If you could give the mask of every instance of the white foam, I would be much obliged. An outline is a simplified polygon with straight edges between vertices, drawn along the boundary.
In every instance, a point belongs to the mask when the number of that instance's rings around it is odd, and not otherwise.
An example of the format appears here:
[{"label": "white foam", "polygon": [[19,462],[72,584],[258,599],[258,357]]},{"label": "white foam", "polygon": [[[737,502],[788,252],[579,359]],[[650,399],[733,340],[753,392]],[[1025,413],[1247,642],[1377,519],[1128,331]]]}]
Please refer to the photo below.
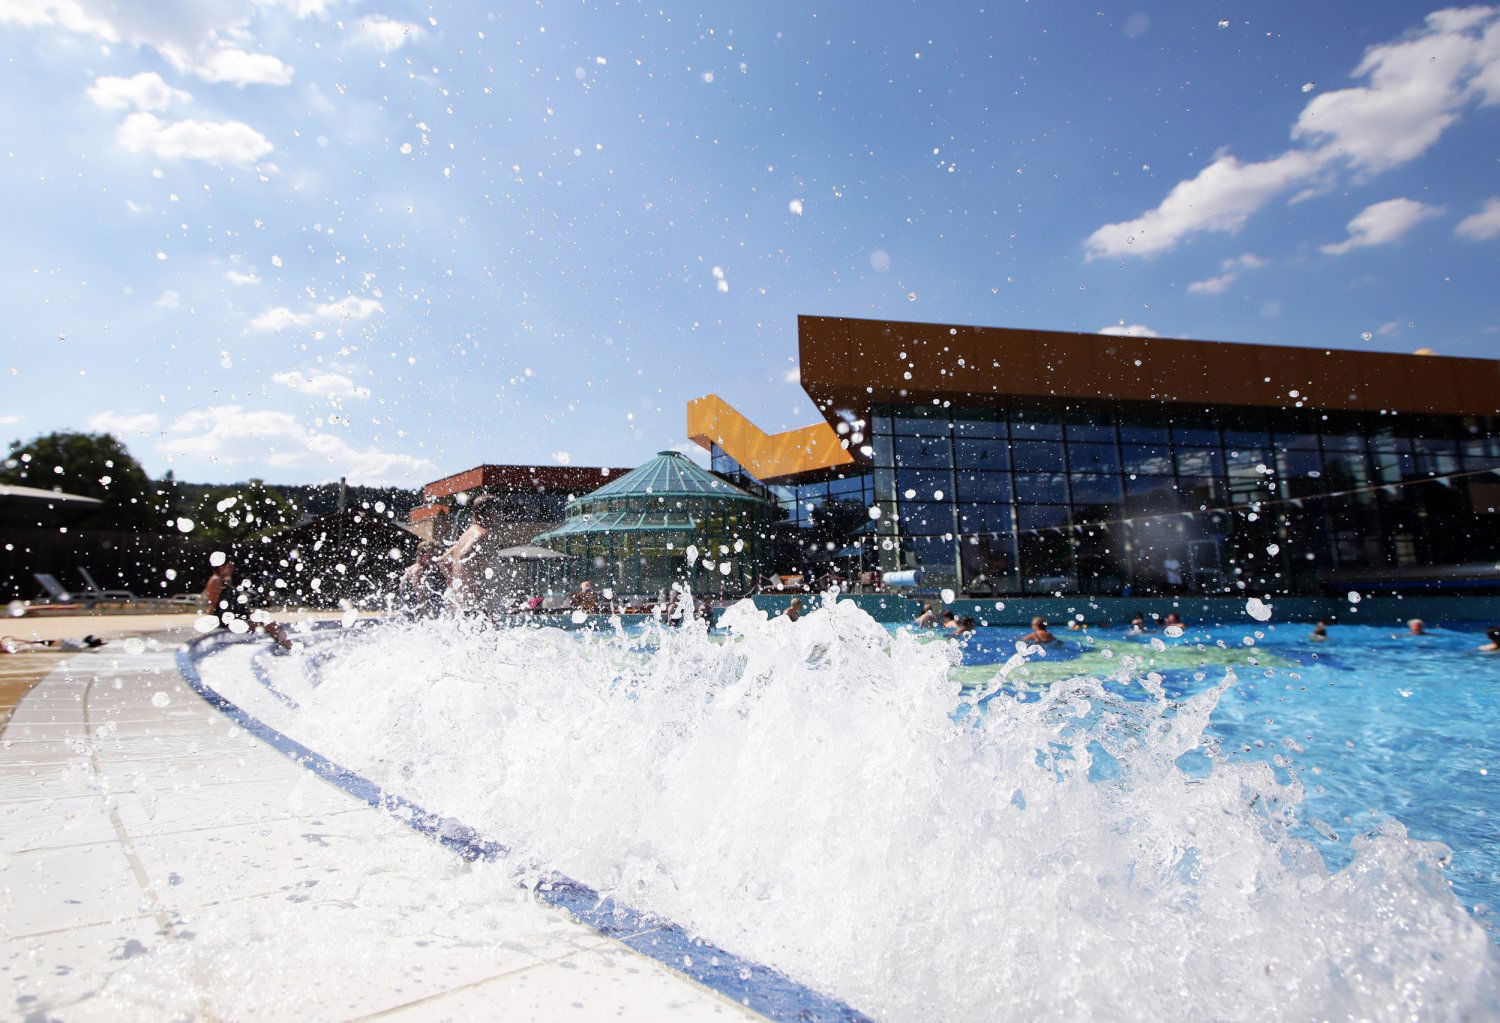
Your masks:
[{"label": "white foam", "polygon": [[397,792],[511,845],[518,873],[555,868],[887,1020],[1453,1018],[1488,1016],[1499,1008],[1496,952],[1442,878],[1443,846],[1409,840],[1398,825],[1355,841],[1353,863],[1332,874],[1314,847],[1288,834],[1302,791],[1261,762],[1224,761],[1204,732],[1223,683],[1175,706],[1153,684],[1154,699],[1125,702],[1091,679],[1055,684],[1038,703],[996,698],[985,714],[955,721],[954,645],[889,632],[847,601],[815,609],[795,623],[741,605],[723,615],[734,636],[719,643],[693,627],[633,637],[534,628],[499,630],[445,620],[341,635],[311,688],[301,658],[275,659],[276,680],[301,709],[276,708],[287,733]]}]

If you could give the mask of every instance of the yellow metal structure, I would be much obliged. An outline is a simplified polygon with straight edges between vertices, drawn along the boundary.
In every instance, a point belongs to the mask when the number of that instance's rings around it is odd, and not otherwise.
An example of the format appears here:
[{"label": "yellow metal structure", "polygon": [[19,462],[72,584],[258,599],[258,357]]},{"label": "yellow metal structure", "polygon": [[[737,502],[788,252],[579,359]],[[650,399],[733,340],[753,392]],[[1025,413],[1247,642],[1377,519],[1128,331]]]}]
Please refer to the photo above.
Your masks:
[{"label": "yellow metal structure", "polygon": [[687,435],[706,450],[715,444],[757,480],[770,483],[819,471],[854,465],[855,460],[846,449],[834,428],[825,421],[777,434],[767,434],[718,396],[711,394],[688,402],[687,409]]}]

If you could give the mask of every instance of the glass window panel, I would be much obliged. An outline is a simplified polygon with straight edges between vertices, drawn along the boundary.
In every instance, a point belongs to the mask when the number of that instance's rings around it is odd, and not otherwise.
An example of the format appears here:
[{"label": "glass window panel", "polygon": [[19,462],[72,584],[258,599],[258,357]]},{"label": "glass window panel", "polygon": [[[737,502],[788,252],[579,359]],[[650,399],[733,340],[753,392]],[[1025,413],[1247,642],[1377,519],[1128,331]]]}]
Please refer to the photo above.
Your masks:
[{"label": "glass window panel", "polygon": [[1253,422],[1259,417],[1250,410],[1235,410],[1224,424],[1222,432],[1224,445],[1231,448],[1264,447],[1268,440],[1266,429],[1259,422]]},{"label": "glass window panel", "polygon": [[[946,471],[914,470],[901,469],[897,474],[897,497],[903,500],[930,501],[943,499],[950,496],[953,489],[952,475]],[[908,490],[914,492],[913,497],[907,497]],[[936,497],[939,492],[944,497]]]},{"label": "glass window panel", "polygon": [[1347,453],[1363,453],[1365,446],[1363,433],[1353,432],[1324,432],[1322,436],[1322,446],[1325,451],[1333,451]]},{"label": "glass window panel", "polygon": [[1263,475],[1256,467],[1262,465],[1268,466],[1273,463],[1264,450],[1248,448],[1246,449],[1233,449],[1226,452],[1226,467],[1228,475],[1234,477],[1255,477]]},{"label": "glass window panel", "polygon": [[1062,427],[1055,412],[1025,409],[1021,409],[1011,412],[1011,433],[1013,438],[1020,439],[1039,440],[1048,439],[1053,440],[1062,438]]},{"label": "glass window panel", "polygon": [[1067,450],[1068,466],[1075,472],[1106,473],[1117,473],[1120,468],[1119,452],[1116,446],[1112,444],[1070,443]]},{"label": "glass window panel", "polygon": [[956,465],[961,469],[991,470],[1007,468],[1009,462],[1009,443],[1002,439],[960,439],[955,442]]},{"label": "glass window panel", "polygon": [[871,422],[871,430],[872,434],[878,436],[892,434],[892,421],[890,416],[882,413],[872,415]]},{"label": "glass window panel", "polygon": [[1092,505],[1117,504],[1121,497],[1121,482],[1119,477],[1114,475],[1086,474],[1074,474],[1071,478],[1072,501],[1075,506]]},{"label": "glass window panel", "polygon": [[898,467],[947,467],[950,463],[950,445],[946,436],[938,437],[897,436],[894,443],[895,463]]},{"label": "glass window panel", "polygon": [[1102,411],[1096,415],[1069,417],[1065,422],[1065,432],[1069,441],[1108,443],[1112,444],[1116,439],[1115,427],[1109,413]]},{"label": "glass window panel", "polygon": [[918,418],[907,416],[893,417],[893,432],[898,435],[905,436],[946,437],[949,431],[949,426],[947,418]]},{"label": "glass window panel", "polygon": [[963,534],[988,533],[1008,533],[1012,531],[1011,505],[1007,504],[960,504],[958,509],[959,515],[959,532]]},{"label": "glass window panel", "polygon": [[961,419],[955,418],[953,422],[953,429],[955,436],[960,438],[1003,439],[1008,436],[1008,424],[1002,419]]},{"label": "glass window panel", "polygon": [[1168,429],[1164,421],[1158,417],[1135,414],[1120,416],[1119,425],[1121,442],[1144,443],[1158,442],[1164,445],[1168,440]]},{"label": "glass window panel", "polygon": [[1064,505],[1037,505],[1035,506],[1018,506],[1017,511],[1017,525],[1020,530],[1030,530],[1054,527],[1066,527],[1069,523],[1069,509]]},{"label": "glass window panel", "polygon": [[894,466],[894,449],[891,437],[878,434],[872,438],[872,461],[874,465],[884,467]]},{"label": "glass window panel", "polygon": [[912,535],[946,534],[954,531],[952,507],[949,503],[920,503],[905,501],[900,504],[900,525],[903,532]]},{"label": "glass window panel", "polygon": [[1216,446],[1220,444],[1220,431],[1216,422],[1208,417],[1193,416],[1175,419],[1171,426],[1171,435],[1174,443],[1180,446]]},{"label": "glass window panel", "polygon": [[1015,586],[1016,563],[1013,536],[996,536],[964,537],[959,544],[965,592],[969,593],[1004,592]]},{"label": "glass window panel", "polygon": [[959,472],[957,482],[957,491],[960,499],[967,501],[1003,502],[1009,501],[1012,495],[1011,476],[1007,473],[973,472]]},{"label": "glass window panel", "polygon": [[1283,477],[1294,478],[1317,478],[1321,476],[1322,464],[1318,452],[1298,449],[1290,449],[1280,453],[1280,473]]},{"label": "glass window panel", "polygon": [[1165,445],[1122,444],[1122,466],[1124,473],[1169,475],[1173,470],[1170,449]]},{"label": "glass window panel", "polygon": [[1215,504],[1228,499],[1227,489],[1222,478],[1217,476],[1178,475],[1178,490],[1188,505],[1207,504]]},{"label": "glass window panel", "polygon": [[1039,503],[1064,503],[1068,500],[1065,477],[1061,474],[1053,473],[1017,473],[1014,478],[1016,501]]},{"label": "glass window panel", "polygon": [[1175,478],[1170,476],[1160,476],[1138,475],[1133,478],[1126,478],[1125,483],[1126,492],[1132,498],[1141,496],[1158,494],[1175,491]]},{"label": "glass window panel", "polygon": [[907,540],[907,548],[914,557],[917,565],[932,573],[938,578],[951,577],[954,570],[955,560],[955,540],[941,537],[915,537]]},{"label": "glass window panel", "polygon": [[1052,442],[1038,442],[1014,441],[1012,447],[1012,457],[1015,468],[1020,471],[1062,470],[1065,466],[1064,450],[1061,444]]},{"label": "glass window panel", "polygon": [[1224,474],[1224,461],[1222,452],[1216,448],[1179,448],[1176,452],[1177,469],[1180,474],[1194,476],[1220,476]]},{"label": "glass window panel", "polygon": [[862,473],[857,475],[847,476],[830,480],[828,484],[829,493],[835,495],[860,495],[868,485],[868,476]]}]

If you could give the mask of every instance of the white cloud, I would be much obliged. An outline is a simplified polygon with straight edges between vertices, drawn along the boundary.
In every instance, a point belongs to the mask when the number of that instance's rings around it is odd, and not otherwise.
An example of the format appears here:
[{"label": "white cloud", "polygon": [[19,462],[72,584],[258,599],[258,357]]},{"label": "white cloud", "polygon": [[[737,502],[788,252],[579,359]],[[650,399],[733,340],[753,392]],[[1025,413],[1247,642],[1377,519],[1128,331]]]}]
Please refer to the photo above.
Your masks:
[{"label": "white cloud", "polygon": [[681,442],[670,446],[670,449],[684,455],[701,466],[707,468],[710,464],[710,459],[707,451],[694,442]]},{"label": "white cloud", "polygon": [[552,457],[554,461],[561,465],[567,465],[571,463],[571,453],[565,450],[554,451]]},{"label": "white cloud", "polygon": [[1405,198],[1397,198],[1370,205],[1348,222],[1349,236],[1346,240],[1321,246],[1320,251],[1332,255],[1341,255],[1357,248],[1369,247],[1393,242],[1419,223],[1441,214],[1443,209]]},{"label": "white cloud", "polygon": [[1244,270],[1260,268],[1269,262],[1251,253],[1246,253],[1238,257],[1223,260],[1220,265],[1221,275],[1189,283],[1186,290],[1191,294],[1221,294],[1239,277]]},{"label": "white cloud", "polygon": [[157,307],[171,309],[179,308],[180,304],[180,295],[177,291],[168,289],[163,292],[154,303]]},{"label": "white cloud", "polygon": [[273,374],[271,380],[303,394],[332,401],[369,398],[370,389],[355,384],[350,378],[338,373],[295,370]]},{"label": "white cloud", "polygon": [[121,435],[145,435],[155,432],[161,423],[156,413],[115,413],[108,410],[92,416],[87,422],[87,426],[93,431]]},{"label": "white cloud", "polygon": [[315,305],[310,312],[299,312],[284,306],[268,309],[252,319],[248,325],[249,329],[262,332],[280,331],[290,328],[337,321],[364,321],[385,310],[379,301],[350,295],[336,301]]},{"label": "white cloud", "polygon": [[431,460],[369,446],[360,447],[334,433],[304,427],[292,414],[270,410],[249,410],[239,405],[223,405],[186,413],[172,423],[169,436],[157,445],[159,452],[175,458],[195,458],[225,466],[245,466],[269,475],[288,470],[318,471],[325,480],[347,475],[355,483],[375,485],[410,485],[429,481],[438,474]]},{"label": "white cloud", "polygon": [[800,384],[801,380],[800,373],[800,365],[791,367],[782,373],[782,378],[783,382],[791,384]]},{"label": "white cloud", "polygon": [[17,414],[0,414],[0,426],[6,426],[13,425],[20,422],[24,417]]},{"label": "white cloud", "polygon": [[1442,10],[1428,15],[1423,28],[1401,39],[1369,48],[1353,74],[1368,84],[1316,95],[1305,106],[1291,129],[1292,138],[1302,144],[1268,160],[1248,163],[1221,152],[1206,169],[1174,186],[1160,205],[1137,218],[1099,227],[1085,242],[1088,258],[1152,255],[1169,250],[1201,232],[1236,233],[1248,218],[1278,196],[1300,187],[1293,202],[1324,192],[1343,164],[1360,177],[1368,177],[1416,158],[1427,151],[1470,103],[1500,104],[1500,11],[1493,7]]},{"label": "white cloud", "polygon": [[310,314],[296,313],[284,306],[268,309],[252,319],[248,325],[251,330],[266,332],[280,331],[291,327],[304,325],[311,322],[313,318]]},{"label": "white cloud", "polygon": [[395,51],[409,41],[414,40],[423,34],[421,27],[417,24],[398,21],[379,14],[362,18],[354,35],[355,42],[387,53]]},{"label": "white cloud", "polygon": [[151,113],[137,112],[127,117],[117,130],[117,139],[124,148],[133,152],[149,152],[163,159],[195,159],[215,163],[247,164],[272,151],[273,146],[263,135],[241,122],[208,122],[193,120],[163,122]]},{"label": "white cloud", "polygon": [[1139,324],[1126,325],[1122,322],[1100,328],[1097,332],[1102,335],[1153,338],[1161,336],[1155,330],[1147,326]]},{"label": "white cloud", "polygon": [[247,39],[258,10],[280,8],[298,17],[327,14],[327,0],[218,0],[214,2],[120,3],[115,0],[0,0],[0,22],[35,28],[51,28],[88,35],[111,43],[124,42],[151,48],[180,71],[194,74],[209,82],[286,85],[292,80],[293,70],[276,56],[244,52],[234,41]]},{"label": "white cloud", "polygon": [[278,58],[265,53],[249,53],[233,46],[225,45],[188,54],[172,48],[163,53],[178,70],[192,73],[206,81],[216,83],[229,83],[241,88],[251,84],[288,85],[293,80],[294,70]]},{"label": "white cloud", "polygon": [[1500,236],[1500,197],[1495,197],[1487,200],[1480,211],[1461,220],[1455,228],[1455,234],[1459,237],[1475,241],[1486,240]]},{"label": "white cloud", "polygon": [[1172,249],[1191,236],[1204,231],[1236,233],[1246,220],[1274,197],[1315,176],[1327,161],[1327,157],[1294,149],[1268,161],[1247,164],[1230,154],[1222,154],[1193,178],[1177,183],[1160,205],[1137,218],[1099,227],[1086,241],[1089,259],[1133,255],[1151,255]]},{"label": "white cloud", "polygon": [[133,107],[143,110],[161,110],[175,103],[186,102],[192,99],[191,94],[169,85],[156,72],[143,72],[129,78],[106,76],[97,78],[87,91],[88,98],[101,107],[118,110]]},{"label": "white cloud", "polygon": [[109,42],[118,42],[119,36],[110,21],[89,11],[86,5],[78,0],[0,0],[0,24],[10,24],[25,27],[55,27],[68,31],[92,35]]},{"label": "white cloud", "polygon": [[317,315],[324,318],[344,320],[351,319],[361,321],[368,319],[377,313],[383,313],[383,307],[379,301],[350,295],[332,303],[317,305],[315,309]]},{"label": "white cloud", "polygon": [[239,286],[256,285],[261,283],[261,279],[253,270],[249,272],[243,272],[232,269],[225,272],[224,276],[225,280],[234,285]]}]

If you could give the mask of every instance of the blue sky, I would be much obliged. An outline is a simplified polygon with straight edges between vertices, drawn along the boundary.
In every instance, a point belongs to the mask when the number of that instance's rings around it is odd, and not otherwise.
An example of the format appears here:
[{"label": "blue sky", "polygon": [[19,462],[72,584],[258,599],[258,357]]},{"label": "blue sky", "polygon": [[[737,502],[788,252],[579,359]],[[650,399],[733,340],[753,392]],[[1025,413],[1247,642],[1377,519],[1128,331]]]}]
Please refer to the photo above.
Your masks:
[{"label": "blue sky", "polygon": [[419,482],[484,461],[631,465],[684,439],[684,402],[712,390],[772,431],[817,417],[795,382],[795,316],[809,313],[1188,337],[1483,356],[1500,355],[1500,10],[1408,4],[1145,4],[1105,9],[1047,3],[675,4],[418,4],[389,0],[183,0],[119,6],[96,0],[0,0],[0,103],[5,106],[3,296],[0,432],[20,438],[53,428],[114,428],[149,469],[195,480]]}]

